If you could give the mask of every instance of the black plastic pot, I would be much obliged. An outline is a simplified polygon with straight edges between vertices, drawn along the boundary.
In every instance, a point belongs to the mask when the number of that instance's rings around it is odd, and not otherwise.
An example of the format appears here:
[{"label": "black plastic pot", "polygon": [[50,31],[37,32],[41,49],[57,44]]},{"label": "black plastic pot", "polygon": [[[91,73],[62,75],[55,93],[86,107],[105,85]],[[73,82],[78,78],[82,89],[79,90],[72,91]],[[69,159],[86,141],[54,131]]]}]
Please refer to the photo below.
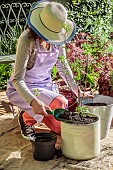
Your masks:
[{"label": "black plastic pot", "polygon": [[32,145],[33,157],[35,160],[42,161],[47,161],[53,159],[55,154],[55,144],[57,139],[56,135],[53,134],[48,132],[43,132],[41,133],[36,133],[35,136],[32,137],[31,140]]}]

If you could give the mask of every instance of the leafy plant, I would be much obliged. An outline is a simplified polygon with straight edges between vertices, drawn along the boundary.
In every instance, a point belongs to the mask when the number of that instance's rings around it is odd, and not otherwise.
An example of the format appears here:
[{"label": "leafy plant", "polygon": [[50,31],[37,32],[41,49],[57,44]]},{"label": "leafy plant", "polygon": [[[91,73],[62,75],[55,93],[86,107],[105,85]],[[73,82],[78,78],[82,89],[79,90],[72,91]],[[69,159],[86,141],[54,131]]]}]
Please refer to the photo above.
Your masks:
[{"label": "leafy plant", "polygon": [[52,69],[51,74],[53,82],[54,81],[58,79],[59,78],[58,74],[58,70],[56,66],[55,65]]},{"label": "leafy plant", "polygon": [[[82,85],[86,87],[84,88],[90,87],[91,87],[91,88],[95,86],[95,81],[93,73],[95,74],[94,69],[95,62],[93,58],[87,54],[84,53],[85,50],[82,48],[82,44],[86,42],[86,39],[81,37],[78,37],[83,34],[81,33],[82,34],[78,34],[75,41],[70,43],[65,46],[69,49],[71,50],[68,52],[67,53],[68,60],[71,68],[73,72],[75,81],[78,82],[79,85]],[[92,64],[93,62],[93,66]]]},{"label": "leafy plant", "polygon": [[85,106],[77,106],[75,112],[76,113],[80,115],[85,117],[90,113],[87,107]]},{"label": "leafy plant", "polygon": [[39,96],[40,93],[39,92],[38,88],[35,88],[34,91],[35,95],[38,96]]}]

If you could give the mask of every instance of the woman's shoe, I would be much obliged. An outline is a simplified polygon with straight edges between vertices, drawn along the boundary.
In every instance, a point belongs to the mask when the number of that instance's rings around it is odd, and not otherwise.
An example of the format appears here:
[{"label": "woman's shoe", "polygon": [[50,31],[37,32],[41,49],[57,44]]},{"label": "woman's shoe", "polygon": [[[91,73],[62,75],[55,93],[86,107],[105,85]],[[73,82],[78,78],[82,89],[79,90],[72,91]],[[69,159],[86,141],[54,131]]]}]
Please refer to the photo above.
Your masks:
[{"label": "woman's shoe", "polygon": [[24,139],[30,140],[30,137],[36,134],[35,133],[35,132],[32,126],[29,126],[25,124],[22,116],[24,112],[25,111],[21,111],[19,114],[19,116],[18,121],[20,126],[21,134]]}]

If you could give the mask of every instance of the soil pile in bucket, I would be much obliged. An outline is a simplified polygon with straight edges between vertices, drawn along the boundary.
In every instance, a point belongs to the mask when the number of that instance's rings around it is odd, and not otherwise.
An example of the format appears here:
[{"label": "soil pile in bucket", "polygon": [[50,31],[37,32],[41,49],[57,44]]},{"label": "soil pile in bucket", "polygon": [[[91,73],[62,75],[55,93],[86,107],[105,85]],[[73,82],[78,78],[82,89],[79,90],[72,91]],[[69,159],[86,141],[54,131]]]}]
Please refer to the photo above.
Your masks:
[{"label": "soil pile in bucket", "polygon": [[88,103],[83,105],[95,106],[107,106],[107,104],[105,103]]},{"label": "soil pile in bucket", "polygon": [[40,142],[49,142],[53,140],[54,139],[48,138],[39,138],[34,141],[37,142],[37,141]]},{"label": "soil pile in bucket", "polygon": [[88,124],[96,122],[98,119],[97,117],[89,114],[79,114],[75,112],[70,112],[72,111],[68,112],[64,112],[64,114],[62,114],[58,117],[63,121],[64,121],[68,123],[79,124]]}]

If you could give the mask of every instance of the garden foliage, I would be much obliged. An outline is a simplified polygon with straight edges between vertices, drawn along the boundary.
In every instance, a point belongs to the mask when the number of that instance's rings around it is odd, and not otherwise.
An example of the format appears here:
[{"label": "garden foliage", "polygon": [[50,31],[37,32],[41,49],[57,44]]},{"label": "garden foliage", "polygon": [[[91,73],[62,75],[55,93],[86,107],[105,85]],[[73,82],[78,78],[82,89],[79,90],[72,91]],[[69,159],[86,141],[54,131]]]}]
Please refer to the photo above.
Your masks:
[{"label": "garden foliage", "polygon": [[92,32],[99,27],[99,25],[104,26],[102,27],[106,30],[109,25],[110,27],[110,24],[113,24],[112,16],[113,10],[113,4],[112,0],[78,0],[72,0],[71,3],[69,1],[65,4],[68,10],[69,16],[72,20],[74,20],[77,25],[77,32],[82,32],[80,31],[88,32]]},{"label": "garden foliage", "polygon": [[[68,61],[69,61],[71,68],[74,74],[75,81],[78,82],[81,87],[90,88],[91,88],[94,90],[100,89],[99,83],[100,81],[100,76],[102,77],[103,74],[103,78],[101,81],[109,77],[109,74],[111,74],[113,67],[113,42],[112,38],[108,32],[108,34],[106,33],[100,36],[100,35],[86,33],[84,32],[80,32],[71,43],[67,43],[66,45]],[[105,85],[104,81],[100,84],[104,87]],[[109,86],[107,85],[108,89],[110,85],[110,82],[109,81]]]}]

